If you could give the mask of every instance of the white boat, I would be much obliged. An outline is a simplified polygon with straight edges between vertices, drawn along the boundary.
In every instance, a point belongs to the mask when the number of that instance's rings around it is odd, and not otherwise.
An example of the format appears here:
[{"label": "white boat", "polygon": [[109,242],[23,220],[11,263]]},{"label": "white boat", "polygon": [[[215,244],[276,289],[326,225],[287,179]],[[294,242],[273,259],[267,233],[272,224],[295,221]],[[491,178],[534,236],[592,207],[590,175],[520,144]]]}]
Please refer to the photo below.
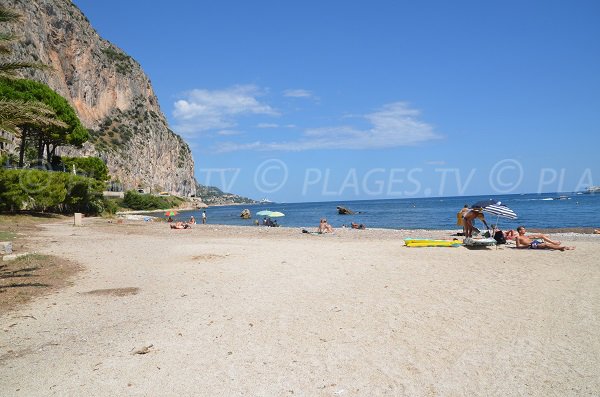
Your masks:
[{"label": "white boat", "polygon": [[586,189],[583,193],[590,194],[596,193],[600,193],[600,186],[591,186],[587,188]]}]

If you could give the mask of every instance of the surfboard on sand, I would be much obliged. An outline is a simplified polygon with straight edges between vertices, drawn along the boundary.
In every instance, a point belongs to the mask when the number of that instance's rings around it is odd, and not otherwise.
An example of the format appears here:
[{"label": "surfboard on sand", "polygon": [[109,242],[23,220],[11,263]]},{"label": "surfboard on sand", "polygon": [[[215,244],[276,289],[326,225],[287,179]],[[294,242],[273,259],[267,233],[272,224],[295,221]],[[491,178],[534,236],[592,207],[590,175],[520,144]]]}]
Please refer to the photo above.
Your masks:
[{"label": "surfboard on sand", "polygon": [[421,239],[408,238],[404,240],[407,247],[457,247],[463,244],[459,239],[450,240]]}]

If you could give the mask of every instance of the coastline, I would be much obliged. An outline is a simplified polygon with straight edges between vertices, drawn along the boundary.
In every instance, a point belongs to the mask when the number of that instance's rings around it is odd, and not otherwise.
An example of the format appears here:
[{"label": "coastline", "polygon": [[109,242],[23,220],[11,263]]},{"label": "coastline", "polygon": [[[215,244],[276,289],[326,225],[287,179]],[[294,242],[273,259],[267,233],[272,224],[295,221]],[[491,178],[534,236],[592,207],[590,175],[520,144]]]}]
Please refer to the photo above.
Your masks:
[{"label": "coastline", "polygon": [[136,215],[140,214],[163,213],[169,211],[191,211],[200,210],[213,207],[234,206],[242,206],[248,204],[240,203],[216,204],[197,203],[192,207],[181,207],[164,209],[148,210],[130,210],[118,211],[114,214],[117,216],[122,215]]},{"label": "coastline", "polygon": [[[462,208],[465,202],[473,202],[484,196],[475,196],[466,198],[460,197],[442,198],[421,198],[410,201],[399,199],[382,200],[376,199],[357,202],[344,202],[340,201],[307,203],[275,203],[268,205],[212,205],[206,208],[209,222],[240,225],[245,223],[237,217],[243,208],[249,208],[252,213],[267,210],[282,212],[287,215],[279,220],[282,226],[305,226],[313,222],[318,223],[319,217],[327,217],[333,227],[341,227],[343,223],[348,225],[351,221],[371,227],[427,229],[452,229],[456,227],[455,213],[457,208]],[[517,220],[498,218],[492,215],[485,217],[489,224],[498,223],[503,230],[516,229],[522,222],[530,229],[546,233],[551,232],[565,232],[592,233],[594,229],[600,228],[600,220],[594,208],[600,208],[599,196],[589,197],[584,200],[557,200],[545,201],[544,195],[527,194],[518,196],[510,195],[497,197],[505,201],[519,215]],[[335,205],[345,205],[356,212],[356,215],[339,215]],[[201,210],[190,209],[186,212],[194,213]],[[179,218],[185,218],[184,212]]]},{"label": "coastline", "polygon": [[574,235],[564,241],[578,248],[571,252],[520,250],[505,246],[475,250],[464,248],[406,248],[401,240],[406,237],[447,237],[450,231],[370,229],[337,229],[335,234],[308,235],[295,228],[196,225],[190,230],[172,230],[164,223],[127,221],[119,225],[100,218],[85,218],[83,227],[73,227],[71,221],[48,224],[30,240],[42,254],[62,256],[84,267],[71,286],[32,302],[0,318],[0,329],[4,329],[0,367],[3,394],[35,395],[50,389],[52,394],[127,395],[283,395],[292,390],[297,395],[510,395],[519,394],[576,396],[600,389],[597,369],[600,364],[600,303],[597,297],[600,281],[597,257],[600,240],[591,235]]},{"label": "coastline", "polygon": [[[581,236],[591,235],[600,236],[594,233],[595,227],[590,226],[588,227],[574,227],[552,228],[531,228],[530,233],[537,233],[550,234],[560,236],[574,236],[583,235]],[[435,235],[438,239],[442,235],[446,238],[456,237],[463,238],[455,234],[461,230],[457,229],[417,229],[395,228],[368,228],[365,230],[411,231],[424,235],[428,238],[434,238]],[[142,221],[144,220],[142,215],[163,213],[170,210],[137,211],[134,210],[130,211],[118,211],[115,216],[132,221]],[[257,228],[254,224],[242,225],[229,225],[209,222],[210,225],[228,227]],[[284,229],[315,229],[315,225],[297,226],[290,226],[280,225],[279,228]],[[195,209],[171,209],[179,211],[192,211]],[[157,219],[162,219],[165,217],[157,217],[149,215],[150,218]],[[346,229],[342,227],[337,227],[336,230]],[[139,215],[141,216],[128,217],[128,215]],[[262,218],[254,218],[260,221]]]}]

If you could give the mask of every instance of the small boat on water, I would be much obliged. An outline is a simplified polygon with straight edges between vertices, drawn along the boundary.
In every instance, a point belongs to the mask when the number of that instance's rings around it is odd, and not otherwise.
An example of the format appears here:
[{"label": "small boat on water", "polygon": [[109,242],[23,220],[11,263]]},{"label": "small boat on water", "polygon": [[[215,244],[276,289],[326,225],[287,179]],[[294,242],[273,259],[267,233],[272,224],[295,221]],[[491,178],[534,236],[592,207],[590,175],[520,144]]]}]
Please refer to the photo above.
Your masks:
[{"label": "small boat on water", "polygon": [[583,193],[588,194],[600,193],[600,186],[591,186],[587,188],[586,189]]}]

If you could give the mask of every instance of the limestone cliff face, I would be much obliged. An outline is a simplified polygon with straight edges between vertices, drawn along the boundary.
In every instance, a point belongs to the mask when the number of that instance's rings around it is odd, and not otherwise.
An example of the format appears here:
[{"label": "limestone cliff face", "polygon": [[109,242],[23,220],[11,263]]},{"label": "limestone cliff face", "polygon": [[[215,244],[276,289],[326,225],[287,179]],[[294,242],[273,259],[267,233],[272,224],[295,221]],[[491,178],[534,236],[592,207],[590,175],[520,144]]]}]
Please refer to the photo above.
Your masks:
[{"label": "limestone cliff face", "polygon": [[33,71],[24,76],[45,83],[69,100],[76,110],[83,124],[90,130],[91,139],[82,149],[64,148],[60,154],[72,155],[76,154],[97,155],[106,161],[112,176],[130,188],[138,185],[155,190],[164,190],[184,195],[195,194],[194,164],[190,149],[186,143],[169,129],[149,80],[137,62],[113,44],[101,38],[78,8],[69,0],[2,0],[4,6],[17,11],[24,16],[22,23],[11,27],[21,38],[13,46],[12,60],[40,62],[51,66],[53,71]]}]

